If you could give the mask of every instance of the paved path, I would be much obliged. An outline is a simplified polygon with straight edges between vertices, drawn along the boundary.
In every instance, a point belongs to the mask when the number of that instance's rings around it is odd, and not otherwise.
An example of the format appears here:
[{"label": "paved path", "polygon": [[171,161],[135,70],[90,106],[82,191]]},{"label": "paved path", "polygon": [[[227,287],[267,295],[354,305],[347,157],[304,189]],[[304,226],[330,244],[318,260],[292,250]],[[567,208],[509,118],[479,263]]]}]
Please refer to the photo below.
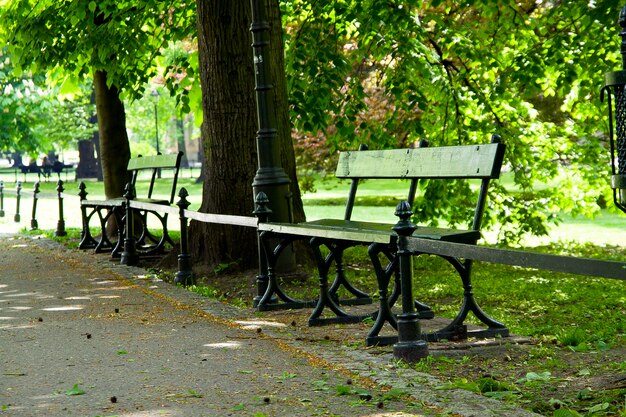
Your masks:
[{"label": "paved path", "polygon": [[358,349],[330,347],[305,342],[277,323],[264,323],[253,311],[233,308],[153,279],[139,268],[120,266],[101,255],[67,250],[49,240],[6,237],[0,238],[0,416],[255,416],[420,416],[443,415],[490,416],[529,416],[534,415],[461,390],[441,392],[432,388],[442,383],[424,374],[390,364],[390,355],[373,355]]}]

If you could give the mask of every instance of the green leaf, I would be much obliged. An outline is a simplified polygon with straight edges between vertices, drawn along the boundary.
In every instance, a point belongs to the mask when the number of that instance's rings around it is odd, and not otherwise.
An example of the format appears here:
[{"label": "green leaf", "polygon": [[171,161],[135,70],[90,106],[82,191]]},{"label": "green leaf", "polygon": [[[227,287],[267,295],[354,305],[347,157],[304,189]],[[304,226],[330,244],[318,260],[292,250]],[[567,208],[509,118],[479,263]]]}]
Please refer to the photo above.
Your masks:
[{"label": "green leaf", "polygon": [[187,392],[190,397],[199,398],[203,398],[204,396],[203,394],[196,392],[198,391],[192,390],[188,390]]},{"label": "green leaf", "polygon": [[66,395],[71,396],[84,395],[86,392],[80,388],[79,388],[78,384],[74,384],[74,386],[70,389],[65,392]]},{"label": "green leaf", "polygon": [[607,410],[610,406],[609,403],[604,403],[598,404],[593,406],[588,409],[589,413],[594,413]]},{"label": "green leaf", "polygon": [[560,408],[562,409],[555,410],[553,416],[554,417],[583,417],[578,412],[565,408]]},{"label": "green leaf", "polygon": [[551,374],[548,370],[544,372],[539,373],[531,372],[527,373],[525,377],[517,381],[520,382],[528,382],[539,381],[546,382],[550,380],[551,378]]},{"label": "green leaf", "polygon": [[403,389],[399,388],[393,388],[387,392],[383,395],[383,399],[388,400],[395,400],[406,395],[407,395],[407,391]]},{"label": "green leaf", "polygon": [[350,386],[344,385],[337,385],[336,388],[336,394],[341,396],[342,395],[348,395],[352,393],[352,390]]},{"label": "green leaf", "polygon": [[287,372],[288,371],[284,371],[280,377],[279,378],[280,380],[284,380],[296,378],[297,376],[296,374]]},{"label": "green leaf", "polygon": [[72,96],[79,92],[80,92],[80,87],[78,83],[76,78],[72,76],[68,76],[63,82],[60,87],[59,91],[60,95],[65,96]]}]

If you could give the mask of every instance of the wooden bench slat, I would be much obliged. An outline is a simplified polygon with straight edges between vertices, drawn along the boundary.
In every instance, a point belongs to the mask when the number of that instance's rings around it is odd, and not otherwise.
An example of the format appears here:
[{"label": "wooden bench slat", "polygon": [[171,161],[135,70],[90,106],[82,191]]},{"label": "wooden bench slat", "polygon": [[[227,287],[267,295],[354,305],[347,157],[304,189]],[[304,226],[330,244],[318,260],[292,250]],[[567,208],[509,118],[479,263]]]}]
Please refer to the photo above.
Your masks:
[{"label": "wooden bench slat", "polygon": [[156,155],[144,156],[130,159],[127,166],[127,170],[129,171],[145,169],[164,168],[176,168],[177,164],[178,154],[166,154],[164,155]]},{"label": "wooden bench slat", "polygon": [[278,234],[290,235],[306,237],[316,237],[357,242],[370,243],[390,243],[393,236],[390,228],[385,230],[379,230],[373,229],[367,230],[356,228],[344,228],[332,227],[307,223],[298,224],[278,223],[258,223],[259,231],[267,231]]},{"label": "wooden bench slat", "polygon": [[363,151],[349,151],[341,153],[335,175],[340,178],[453,178],[474,178],[479,179],[488,178],[492,179],[498,178],[505,148],[504,144],[492,143],[492,144],[409,149]]},{"label": "wooden bench slat", "polygon": [[[389,243],[395,237],[392,228],[394,224],[377,223],[358,221],[349,221],[337,219],[323,219],[299,224],[273,223],[259,223],[259,231],[270,231],[274,233],[326,238],[340,240],[376,243]],[[419,226],[412,236],[426,239],[462,243],[469,243],[474,244],[481,236],[480,232],[471,230],[462,230]]]},{"label": "wooden bench slat", "polygon": [[81,200],[81,205],[87,207],[117,207],[122,206],[125,201],[123,197],[116,198],[107,200]]}]

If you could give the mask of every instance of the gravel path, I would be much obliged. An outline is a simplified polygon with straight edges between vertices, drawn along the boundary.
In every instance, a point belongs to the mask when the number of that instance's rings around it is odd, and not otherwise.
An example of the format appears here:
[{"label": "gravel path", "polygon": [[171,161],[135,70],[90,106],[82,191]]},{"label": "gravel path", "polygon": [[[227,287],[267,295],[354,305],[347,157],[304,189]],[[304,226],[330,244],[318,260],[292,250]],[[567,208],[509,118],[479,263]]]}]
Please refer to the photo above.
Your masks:
[{"label": "gravel path", "polygon": [[366,350],[333,344],[308,343],[293,333],[298,330],[256,314],[250,310],[233,308],[153,279],[141,268],[121,266],[101,255],[68,250],[48,240],[5,236],[0,238],[0,416],[254,416],[419,416],[442,415],[488,416],[529,416],[533,414],[460,390],[433,390],[442,383],[424,374],[393,365],[389,354],[381,350],[374,355]]}]

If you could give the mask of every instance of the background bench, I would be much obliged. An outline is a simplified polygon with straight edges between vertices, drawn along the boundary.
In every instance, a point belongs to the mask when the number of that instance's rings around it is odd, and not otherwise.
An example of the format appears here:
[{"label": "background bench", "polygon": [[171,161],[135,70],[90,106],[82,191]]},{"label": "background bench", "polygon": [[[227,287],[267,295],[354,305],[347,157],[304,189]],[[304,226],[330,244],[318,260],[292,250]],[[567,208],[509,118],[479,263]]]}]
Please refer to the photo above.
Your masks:
[{"label": "background bench", "polygon": [[[481,235],[480,230],[490,180],[499,177],[505,146],[499,142],[499,137],[494,135],[491,144],[460,146],[372,151],[364,150],[341,153],[335,176],[352,180],[343,219],[325,219],[297,224],[259,222],[260,238],[267,263],[267,285],[257,306],[261,310],[280,308],[281,304],[289,308],[311,304],[291,299],[280,289],[274,268],[283,249],[296,239],[308,239],[315,255],[320,282],[320,294],[309,320],[310,325],[337,322],[361,321],[362,317],[351,315],[342,309],[337,301],[336,290],[343,284],[357,299],[367,296],[350,286],[346,279],[342,262],[343,252],[352,246],[367,246],[379,287],[379,309],[375,316],[375,323],[367,337],[367,344],[387,344],[396,342],[397,336],[382,337],[378,334],[386,323],[398,329],[398,324],[391,308],[403,290],[409,292],[408,297],[412,296],[410,288],[401,290],[397,270],[397,236],[392,229],[395,224],[354,221],[352,217],[359,181],[365,179],[408,179],[409,183],[407,194],[408,208],[413,205],[420,180],[448,181],[478,179],[481,183],[472,218],[468,220],[468,230],[419,226],[414,234],[420,238],[469,244],[476,244]],[[480,336],[508,335],[508,328],[485,314],[474,300],[471,288],[471,262],[447,256],[445,259],[453,265],[460,275],[465,293],[461,310],[452,325],[421,337],[430,340],[464,338],[469,335],[464,321],[470,311],[488,327],[473,335]],[[426,319],[435,316],[429,307],[416,301],[409,304],[416,309],[416,317]],[[334,263],[335,278],[332,284],[328,285],[328,272]],[[326,308],[336,317],[321,317]],[[394,287],[389,295],[389,283],[395,274]],[[446,205],[445,199],[430,202],[430,204]],[[329,253],[324,257],[320,249],[323,245]]]},{"label": "background bench", "polygon": [[[86,185],[81,182],[79,195],[81,199],[82,231],[79,249],[95,248],[96,252],[111,251],[112,256],[119,256],[122,248],[122,239],[124,228],[124,213],[125,197],[102,200],[87,200]],[[133,158],[128,161],[127,169],[132,178],[127,186],[127,192],[132,193],[132,200],[161,205],[172,205],[175,195],[181,159],[183,152],[176,154],[158,155]],[[141,223],[141,230],[137,238],[137,254],[151,255],[161,252],[164,248],[165,243],[173,244],[168,234],[167,221],[168,214],[149,210],[137,210],[135,219]],[[170,186],[170,193],[168,198],[158,198],[152,197],[156,181],[168,182]],[[143,174],[148,175],[150,181],[146,195],[138,198],[135,189],[136,181]],[[148,214],[152,214],[159,220],[162,233],[160,237],[156,237],[149,231],[147,222]],[[89,228],[90,219],[95,215],[99,218],[101,233],[100,240],[96,240],[91,234]],[[118,239],[114,244],[107,234],[107,224],[111,218],[115,219],[117,226]],[[173,177],[158,178],[159,171],[165,169],[173,169]]]}]

